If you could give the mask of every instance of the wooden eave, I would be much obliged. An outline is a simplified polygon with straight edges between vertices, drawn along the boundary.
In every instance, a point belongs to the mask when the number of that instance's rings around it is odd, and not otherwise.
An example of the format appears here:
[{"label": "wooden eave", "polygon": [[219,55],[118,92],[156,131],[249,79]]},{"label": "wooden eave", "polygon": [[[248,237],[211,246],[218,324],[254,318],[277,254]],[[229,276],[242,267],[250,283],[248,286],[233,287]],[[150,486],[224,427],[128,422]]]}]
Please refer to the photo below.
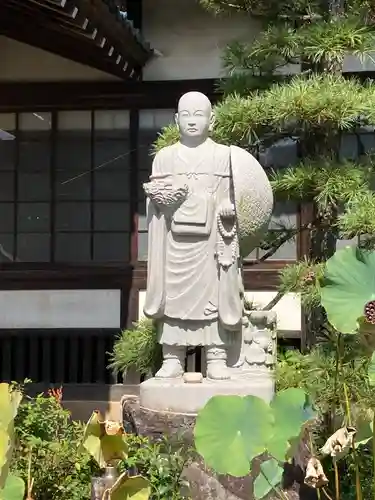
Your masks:
[{"label": "wooden eave", "polygon": [[0,0],[0,34],[19,41],[42,49],[82,64],[87,65],[126,80],[135,80],[139,78],[141,68],[153,56],[153,51],[148,43],[143,40],[139,31],[134,28],[131,22],[121,15],[113,0]]}]

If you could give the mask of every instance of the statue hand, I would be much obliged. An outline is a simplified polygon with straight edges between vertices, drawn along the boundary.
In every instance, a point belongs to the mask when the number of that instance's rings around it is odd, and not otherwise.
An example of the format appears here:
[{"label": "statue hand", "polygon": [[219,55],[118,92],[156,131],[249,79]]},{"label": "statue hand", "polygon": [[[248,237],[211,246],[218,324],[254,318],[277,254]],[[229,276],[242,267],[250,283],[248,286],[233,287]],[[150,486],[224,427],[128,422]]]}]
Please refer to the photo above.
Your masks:
[{"label": "statue hand", "polygon": [[152,202],[153,202],[160,208],[175,208],[179,205],[186,199],[188,192],[188,187],[184,185],[174,187],[172,183],[167,181],[152,181],[143,185],[146,194]]},{"label": "statue hand", "polygon": [[234,205],[231,203],[227,202],[220,205],[219,212],[220,217],[225,218],[234,218],[236,214]]},{"label": "statue hand", "polygon": [[253,310],[255,311],[249,311],[248,317],[249,317],[251,323],[255,326],[262,329],[265,328],[271,328],[275,326],[277,317],[275,312],[273,311]]}]

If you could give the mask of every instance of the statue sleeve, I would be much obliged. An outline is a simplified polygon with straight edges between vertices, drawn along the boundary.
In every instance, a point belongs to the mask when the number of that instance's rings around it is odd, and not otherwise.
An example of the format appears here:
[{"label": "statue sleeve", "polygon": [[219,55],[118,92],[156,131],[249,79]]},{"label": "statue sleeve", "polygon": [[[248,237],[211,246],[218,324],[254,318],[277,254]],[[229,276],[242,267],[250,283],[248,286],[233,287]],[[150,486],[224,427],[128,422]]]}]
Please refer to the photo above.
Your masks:
[{"label": "statue sleeve", "polygon": [[[227,330],[238,330],[241,326],[243,312],[242,295],[242,275],[239,269],[238,240],[236,232],[230,237],[224,237],[221,233],[219,226],[217,233],[218,241],[219,281],[219,294],[218,309],[220,321]],[[221,179],[218,191],[218,208],[222,205],[227,206],[234,203],[231,186],[231,179],[228,175]],[[228,164],[220,166],[229,173],[230,166],[229,157],[225,156],[224,161]],[[234,229],[235,232],[236,224],[235,220]]]},{"label": "statue sleeve", "polygon": [[[144,309],[144,313],[146,317],[154,319],[162,317],[164,313],[165,303],[165,277],[166,255],[166,241],[167,231],[165,217],[148,198],[146,210],[147,215],[148,237],[148,252],[147,275],[147,288]],[[159,152],[154,159],[152,169],[152,175],[162,174],[164,162]]]}]

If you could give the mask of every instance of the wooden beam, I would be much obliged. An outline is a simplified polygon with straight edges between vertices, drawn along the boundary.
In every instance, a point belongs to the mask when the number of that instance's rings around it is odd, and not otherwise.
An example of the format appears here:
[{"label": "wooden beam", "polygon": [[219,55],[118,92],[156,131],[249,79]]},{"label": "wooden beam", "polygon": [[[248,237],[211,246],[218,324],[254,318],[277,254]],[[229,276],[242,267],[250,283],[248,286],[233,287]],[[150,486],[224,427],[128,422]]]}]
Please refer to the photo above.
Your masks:
[{"label": "wooden beam", "polygon": [[[78,16],[78,9],[74,10],[70,8],[70,12],[66,12],[63,10],[58,10],[54,9],[52,10],[40,8],[40,4],[37,2],[26,0],[28,2],[24,6],[19,4],[18,0],[5,0],[4,7],[8,9],[11,12],[15,11],[19,15],[25,16],[28,15],[33,17],[33,20],[38,19],[50,28],[55,29],[58,27],[68,30],[75,34],[85,36],[90,21],[86,18]],[[87,33],[91,33],[88,30]]]},{"label": "wooden beam", "polygon": [[[130,74],[134,67],[139,67],[146,62],[151,55],[136,38],[129,27],[125,25],[114,14],[110,12],[107,5],[101,0],[99,4],[91,0],[77,0],[57,3],[53,0],[43,2],[36,0],[4,0],[0,8],[0,13],[4,8],[9,17],[10,23],[7,27],[6,34],[17,39],[24,36],[20,34],[9,34],[12,29],[12,24],[19,23],[19,18],[29,20],[23,23],[30,32],[34,30],[36,24],[43,25],[44,30],[48,29],[60,33],[63,29],[66,35],[87,38],[87,41],[93,41],[101,49],[104,45],[103,40],[107,45],[104,52],[97,56],[109,59],[116,51],[115,61],[119,60],[118,56],[127,61],[131,67],[128,73]],[[116,64],[115,74],[123,79],[124,75],[118,75],[120,65]],[[4,15],[1,15],[0,22],[5,25]],[[33,44],[31,38],[27,36],[28,43]],[[76,51],[77,45],[73,49]]]},{"label": "wooden beam", "polygon": [[17,0],[3,0],[3,6],[12,8],[23,13],[27,11],[31,12],[34,15],[39,15],[41,14],[49,17],[49,19],[58,19],[62,21],[70,19],[75,19],[71,13],[67,12],[60,8],[50,6],[49,4],[40,3],[39,1],[35,0],[25,0],[21,3]]},{"label": "wooden beam", "polygon": [[146,63],[151,56],[147,52],[135,38],[130,29],[125,26],[117,19],[115,15],[110,12],[107,5],[101,0],[76,0],[79,11],[85,14],[92,22],[101,27],[106,34],[107,39],[113,46],[117,46],[119,50],[125,54],[128,59],[132,60],[140,66]]},{"label": "wooden beam", "polygon": [[14,16],[5,9],[0,9],[0,32],[4,35],[24,43],[35,46],[42,49],[56,54],[79,63],[90,66],[123,79],[127,79],[131,71],[125,71],[115,63],[115,58],[113,61],[90,40],[84,38],[73,33],[65,34],[62,30],[55,26],[42,22],[37,18],[32,19],[28,22],[24,22],[27,16]]},{"label": "wooden beam", "polygon": [[89,40],[93,40],[96,38],[92,36],[94,29],[93,27],[88,29],[89,23],[88,19],[78,16],[78,9],[75,10],[70,7],[70,12],[64,12],[64,10],[50,9],[45,9],[41,8],[39,3],[34,0],[26,0],[25,5],[20,5],[18,0],[5,0],[4,7],[8,8],[11,12],[16,11],[20,15],[24,16],[27,14],[33,17],[33,22],[36,19],[40,19],[43,24],[50,29],[58,29],[60,28],[73,35],[80,36]]},{"label": "wooden beam", "polygon": [[[15,82],[7,83],[0,83],[0,111],[26,110],[35,111],[46,109],[91,109],[95,108],[155,109],[175,108],[178,100],[183,93],[190,91],[199,91],[204,93],[215,103],[222,95],[217,90],[216,80],[212,79],[194,80],[135,82],[49,82],[41,83],[33,82],[19,83]],[[120,61],[119,65],[123,67],[125,61]]]}]

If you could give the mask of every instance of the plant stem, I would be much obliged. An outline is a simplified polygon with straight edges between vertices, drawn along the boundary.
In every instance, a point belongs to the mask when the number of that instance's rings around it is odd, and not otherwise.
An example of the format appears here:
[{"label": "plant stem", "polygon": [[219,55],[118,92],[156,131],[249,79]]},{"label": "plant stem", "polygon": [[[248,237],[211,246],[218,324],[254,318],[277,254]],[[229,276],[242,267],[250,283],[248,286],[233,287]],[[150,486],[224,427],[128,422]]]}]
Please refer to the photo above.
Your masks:
[{"label": "plant stem", "polygon": [[372,439],[373,457],[373,494],[374,500],[375,500],[375,412],[374,412],[373,416],[373,420]]},{"label": "plant stem", "polygon": [[[342,335],[340,332],[338,335],[336,352],[335,387],[335,401],[339,403],[337,391],[338,387],[338,377],[341,367],[342,369],[341,350],[341,345]],[[356,500],[362,500],[362,493],[360,476],[359,469],[359,463],[357,454],[354,445],[353,448],[353,455],[355,466],[355,473],[356,495]],[[351,408],[347,385],[344,380],[343,385],[345,404],[347,425],[350,426],[352,425]],[[338,473],[337,464],[334,464],[335,467],[335,483],[338,479]],[[336,488],[336,494],[340,491]],[[337,478],[336,476],[337,471]]]},{"label": "plant stem", "polygon": [[322,490],[324,494],[328,500],[333,500],[331,496],[330,496],[327,491],[323,486]]},{"label": "plant stem", "polygon": [[339,477],[339,473],[336,461],[333,462],[334,467],[335,479],[335,500],[340,500],[340,488]]},{"label": "plant stem", "polygon": [[[353,444],[353,455],[355,466],[355,471],[356,493],[356,500],[362,500],[362,493],[360,476],[358,456],[356,452],[355,446]],[[346,409],[347,419],[347,423],[350,427],[352,425],[351,412],[350,402],[348,392],[347,385],[345,381],[343,385],[344,390]]]},{"label": "plant stem", "polygon": [[[310,446],[310,452],[312,457],[315,456],[314,447],[311,431],[309,430],[308,429],[308,434]],[[322,500],[321,499],[320,489],[318,487],[316,491],[317,493],[318,500]]]},{"label": "plant stem", "polygon": [[338,378],[340,365],[341,351],[340,352],[341,344],[341,333],[338,333],[336,348],[335,366],[334,387],[334,406],[331,410],[333,416],[335,415],[336,405],[340,406],[340,399],[338,393]]},{"label": "plant stem", "polygon": [[260,468],[260,472],[263,476],[269,485],[272,489],[277,495],[280,500],[289,500],[289,499],[284,492],[273,485],[272,484],[268,478]]}]

